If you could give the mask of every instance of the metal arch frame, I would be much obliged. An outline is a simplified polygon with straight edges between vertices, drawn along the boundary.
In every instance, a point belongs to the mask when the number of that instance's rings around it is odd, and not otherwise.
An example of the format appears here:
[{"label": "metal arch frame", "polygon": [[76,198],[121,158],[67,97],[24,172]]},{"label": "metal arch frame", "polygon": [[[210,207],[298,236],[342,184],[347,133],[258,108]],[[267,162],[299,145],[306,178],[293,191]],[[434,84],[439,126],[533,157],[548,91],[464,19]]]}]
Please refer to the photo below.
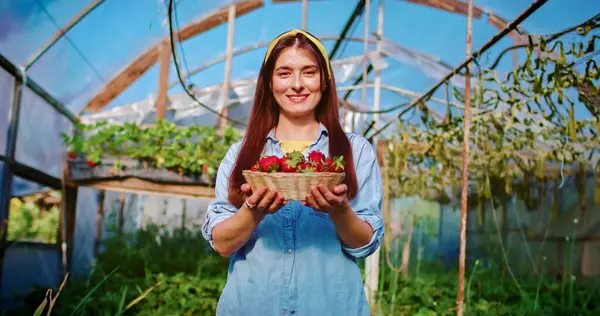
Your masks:
[{"label": "metal arch frame", "polygon": [[[168,35],[153,46],[140,54],[137,58],[117,74],[105,85],[100,90],[80,111],[98,112],[100,110],[121,93],[154,65],[159,59],[161,48],[164,42],[171,41]],[[226,22],[228,16],[229,4],[211,12],[204,16],[183,26],[178,32],[174,34],[174,39],[180,42],[184,41]],[[236,10],[236,18],[255,10],[264,5],[262,0],[244,0],[235,2]]]},{"label": "metal arch frame", "polygon": [[[87,109],[96,112],[113,99],[136,80],[158,60],[158,53],[162,40],[153,47],[140,54],[132,63],[118,74],[82,108],[82,111]],[[56,33],[35,53],[30,57],[23,68],[28,69],[32,66],[61,38],[86,17],[102,4],[105,0],[96,0],[82,10],[63,28]],[[176,36],[179,41],[183,41],[224,22],[228,5],[224,6],[210,14],[186,25]],[[400,0],[407,2],[438,9],[457,14],[466,15],[467,4],[459,0]],[[336,43],[331,53],[333,57],[343,40],[358,40],[358,38],[345,38],[347,31],[356,18],[364,12],[365,0],[359,0],[340,35],[336,39]],[[494,14],[489,10],[474,6],[473,11],[474,18],[480,18],[484,13],[489,16],[488,21],[491,25],[499,29],[508,23],[505,20]],[[263,0],[243,0],[233,4],[242,8],[249,6],[247,12],[237,13],[236,17],[263,6]],[[516,41],[524,40],[524,36],[513,31],[510,35]],[[120,84],[125,83],[121,91],[111,91],[110,87]],[[302,0],[272,0],[272,3],[291,2],[298,2]],[[131,73],[135,74],[123,82],[119,80]],[[368,65],[367,74],[372,70],[372,66]],[[359,83],[362,79],[363,75],[355,81]],[[189,73],[193,75],[203,69]],[[260,43],[257,48],[261,47],[265,44]],[[234,55],[244,52],[236,51]],[[172,82],[168,88],[174,87]],[[74,115],[66,115],[71,119]]]},{"label": "metal arch frame", "polygon": [[[188,79],[201,72],[207,69],[225,61],[227,57],[227,54],[223,54],[222,56],[216,58],[193,69],[188,73],[183,76],[184,79]],[[250,52],[267,46],[271,43],[268,41],[250,45],[233,51],[231,56],[236,56]],[[342,40],[361,42],[364,40],[357,37],[343,38],[340,36],[318,36],[316,37],[322,41],[328,41],[333,40],[337,41]],[[172,81],[167,88],[172,89],[180,83],[177,81]],[[373,44],[377,41],[373,39],[368,39],[369,43]]]}]

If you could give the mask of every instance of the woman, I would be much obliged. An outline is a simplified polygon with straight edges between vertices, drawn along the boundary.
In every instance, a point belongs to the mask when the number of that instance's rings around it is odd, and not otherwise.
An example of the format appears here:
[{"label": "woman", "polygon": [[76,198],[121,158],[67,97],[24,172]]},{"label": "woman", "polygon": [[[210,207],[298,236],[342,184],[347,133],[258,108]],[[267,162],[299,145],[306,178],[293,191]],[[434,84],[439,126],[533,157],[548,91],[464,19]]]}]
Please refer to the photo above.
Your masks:
[{"label": "woman", "polygon": [[[217,315],[338,315],[349,316],[369,314],[360,271],[355,259],[368,257],[377,249],[383,234],[383,222],[381,217],[382,185],[376,156],[369,142],[361,136],[344,132],[339,120],[338,103],[334,76],[324,47],[315,37],[304,31],[294,30],[278,36],[270,45],[258,77],[253,106],[244,140],[233,145],[220,165],[216,182],[216,199],[209,206],[202,234],[220,255],[231,258],[227,283],[218,302]],[[306,155],[313,150],[329,153],[329,157],[343,155],[347,164],[343,183],[330,190],[324,187],[314,188],[304,201],[288,201],[279,193],[258,187],[254,192],[245,182],[241,171],[248,169],[263,155],[276,155],[280,157],[291,150],[299,150]]]}]

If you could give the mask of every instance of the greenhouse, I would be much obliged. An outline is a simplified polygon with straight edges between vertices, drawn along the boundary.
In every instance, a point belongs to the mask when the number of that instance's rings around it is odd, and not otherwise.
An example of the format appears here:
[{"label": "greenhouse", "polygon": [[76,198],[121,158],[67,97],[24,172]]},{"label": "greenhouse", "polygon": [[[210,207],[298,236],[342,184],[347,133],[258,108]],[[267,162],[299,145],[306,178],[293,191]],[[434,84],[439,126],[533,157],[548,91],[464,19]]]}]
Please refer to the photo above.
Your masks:
[{"label": "greenhouse", "polygon": [[358,260],[370,315],[599,315],[600,305],[600,0],[147,0],[13,0],[0,2],[0,208],[3,218],[0,269],[0,305],[5,315],[215,315],[219,299],[226,285],[230,258],[220,256],[202,234],[210,204],[214,201],[219,168],[231,146],[245,137],[259,82],[259,73],[272,40],[292,28],[307,31],[323,43],[335,82],[341,127],[371,143],[381,173],[383,236],[376,252]]}]

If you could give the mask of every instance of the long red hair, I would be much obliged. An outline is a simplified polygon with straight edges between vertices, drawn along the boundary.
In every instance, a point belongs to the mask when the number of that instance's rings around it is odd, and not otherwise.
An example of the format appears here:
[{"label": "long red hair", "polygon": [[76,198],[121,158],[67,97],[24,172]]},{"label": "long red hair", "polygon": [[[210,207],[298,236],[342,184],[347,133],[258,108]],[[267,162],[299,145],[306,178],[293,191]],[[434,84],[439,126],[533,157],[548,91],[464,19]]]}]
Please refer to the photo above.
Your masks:
[{"label": "long red hair", "polygon": [[279,115],[279,106],[275,100],[269,88],[274,70],[275,62],[284,49],[295,46],[305,49],[318,61],[321,77],[322,97],[315,111],[317,121],[323,124],[328,131],[330,139],[335,140],[329,142],[329,157],[338,156],[343,156],[346,162],[344,183],[348,188],[348,199],[353,199],[357,192],[357,180],[353,160],[352,150],[350,142],[344,131],[339,118],[338,101],[334,75],[329,76],[327,71],[329,63],[314,44],[302,34],[298,34],[281,39],[274,47],[268,59],[263,63],[258,76],[254,98],[248,124],[242,145],[229,179],[229,200],[231,204],[240,208],[246,199],[240,187],[246,182],[241,171],[250,169],[253,164],[260,159],[265,144],[265,140],[270,131],[277,126]]}]

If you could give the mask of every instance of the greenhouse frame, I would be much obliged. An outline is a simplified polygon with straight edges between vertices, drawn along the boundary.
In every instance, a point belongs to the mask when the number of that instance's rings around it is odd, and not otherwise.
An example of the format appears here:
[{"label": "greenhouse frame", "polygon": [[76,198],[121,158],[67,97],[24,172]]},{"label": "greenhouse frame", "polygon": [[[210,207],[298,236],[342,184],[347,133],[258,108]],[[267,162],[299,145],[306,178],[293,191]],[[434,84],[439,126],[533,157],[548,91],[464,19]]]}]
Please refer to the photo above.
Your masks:
[{"label": "greenhouse frame", "polygon": [[[589,0],[535,0],[531,1],[479,0],[148,0],[131,2],[114,0],[13,0],[0,5],[0,126],[0,207],[3,225],[0,258],[0,309],[20,315],[36,309],[86,315],[107,303],[106,313],[214,313],[228,265],[200,238],[187,240],[203,224],[207,207],[214,198],[215,175],[228,147],[243,137],[254,98],[257,75],[272,38],[293,28],[309,31],[325,44],[337,85],[341,122],[346,132],[360,134],[374,146],[382,173],[385,235],[377,252],[360,262],[372,315],[518,314],[522,311],[580,314],[599,312],[600,236],[600,2]],[[196,279],[188,285],[203,293],[199,304],[193,294],[164,303],[155,303],[171,294],[179,277]],[[189,266],[168,263],[169,259],[149,259],[149,252],[195,257]],[[202,242],[199,251],[164,249],[178,245],[191,247]],[[417,288],[423,291],[413,295],[407,292]],[[451,283],[440,283],[443,274]]]}]

